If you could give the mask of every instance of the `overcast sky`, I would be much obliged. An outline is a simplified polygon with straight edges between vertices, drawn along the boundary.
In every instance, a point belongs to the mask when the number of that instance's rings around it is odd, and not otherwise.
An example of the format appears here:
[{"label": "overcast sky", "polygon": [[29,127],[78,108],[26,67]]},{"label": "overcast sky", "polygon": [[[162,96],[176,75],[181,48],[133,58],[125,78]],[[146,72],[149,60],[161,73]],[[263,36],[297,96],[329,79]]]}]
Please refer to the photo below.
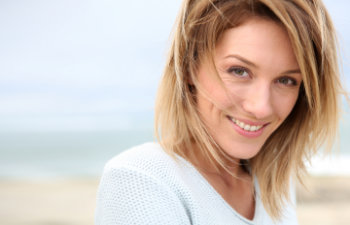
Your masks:
[{"label": "overcast sky", "polygon": [[[116,129],[139,127],[144,128],[152,128],[154,98],[163,67],[169,42],[169,37],[181,0],[166,1],[162,0],[135,0],[131,1],[107,0],[62,0],[58,1],[48,0],[1,0],[0,8],[0,130],[73,130]],[[345,0],[327,0],[326,3],[339,33],[345,67],[345,73],[349,76],[350,33],[348,28],[350,27],[350,2]]]}]

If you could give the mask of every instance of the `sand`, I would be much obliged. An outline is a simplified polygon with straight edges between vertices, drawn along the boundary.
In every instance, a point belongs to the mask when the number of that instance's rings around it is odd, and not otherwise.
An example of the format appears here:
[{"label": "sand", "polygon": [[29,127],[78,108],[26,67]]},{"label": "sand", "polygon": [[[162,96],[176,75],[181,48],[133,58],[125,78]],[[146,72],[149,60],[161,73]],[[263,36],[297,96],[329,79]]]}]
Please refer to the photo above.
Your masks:
[{"label": "sand", "polygon": [[85,225],[93,224],[94,216],[96,192],[98,184],[98,179],[77,179],[73,180],[56,180],[34,181],[0,181],[0,224],[3,225]]},{"label": "sand", "polygon": [[[94,219],[95,201],[98,184],[98,179],[61,179],[29,181],[0,180],[0,225],[90,225],[94,224]],[[309,191],[305,191],[299,186],[297,190],[297,197],[298,203],[297,212],[300,225],[350,225],[350,177],[309,177],[306,183],[309,187]]]},{"label": "sand", "polygon": [[297,203],[298,201],[297,209],[300,225],[350,225],[350,176],[348,177],[309,177],[304,184],[308,186],[308,191],[299,186],[297,189]]}]

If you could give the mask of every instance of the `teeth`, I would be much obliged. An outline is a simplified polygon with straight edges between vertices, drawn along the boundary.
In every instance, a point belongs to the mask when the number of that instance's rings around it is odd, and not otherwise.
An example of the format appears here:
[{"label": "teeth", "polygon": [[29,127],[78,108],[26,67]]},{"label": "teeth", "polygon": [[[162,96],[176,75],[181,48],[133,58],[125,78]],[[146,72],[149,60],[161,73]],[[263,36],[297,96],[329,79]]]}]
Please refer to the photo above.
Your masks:
[{"label": "teeth", "polygon": [[250,129],[250,131],[256,131],[257,129],[257,127],[255,126],[251,126]]},{"label": "teeth", "polygon": [[253,125],[253,126],[246,124],[234,118],[231,118],[231,122],[232,121],[241,128],[247,131],[251,131],[252,132],[256,131],[262,128],[263,127],[262,125],[256,126]]}]

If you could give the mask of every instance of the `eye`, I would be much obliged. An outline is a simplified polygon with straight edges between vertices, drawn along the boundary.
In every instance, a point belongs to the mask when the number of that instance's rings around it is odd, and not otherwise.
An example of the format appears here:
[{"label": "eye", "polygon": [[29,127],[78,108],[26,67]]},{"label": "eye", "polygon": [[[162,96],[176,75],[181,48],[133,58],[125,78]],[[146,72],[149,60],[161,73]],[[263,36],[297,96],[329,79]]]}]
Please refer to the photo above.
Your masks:
[{"label": "eye", "polygon": [[240,67],[232,67],[228,69],[228,73],[230,73],[236,76],[241,77],[245,77],[249,76],[249,74],[247,70],[247,69]]},{"label": "eye", "polygon": [[278,79],[277,82],[283,85],[288,86],[295,86],[299,83],[296,80],[296,79],[288,77],[282,77]]}]

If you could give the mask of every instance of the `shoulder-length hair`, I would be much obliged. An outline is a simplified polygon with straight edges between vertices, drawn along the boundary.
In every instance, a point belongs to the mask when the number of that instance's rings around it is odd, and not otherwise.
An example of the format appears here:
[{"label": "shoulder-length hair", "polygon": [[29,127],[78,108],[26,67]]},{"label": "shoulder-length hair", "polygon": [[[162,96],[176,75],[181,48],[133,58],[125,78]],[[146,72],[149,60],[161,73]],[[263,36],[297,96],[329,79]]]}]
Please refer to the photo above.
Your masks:
[{"label": "shoulder-length hair", "polygon": [[[261,199],[266,209],[272,218],[277,219],[281,217],[281,210],[289,195],[289,187],[290,177],[294,175],[300,179],[305,171],[305,160],[315,153],[325,142],[330,149],[337,133],[340,104],[339,93],[342,88],[340,84],[335,31],[329,15],[321,0],[184,0],[177,20],[170,51],[158,92],[155,115],[155,126],[158,139],[163,148],[171,155],[177,154],[189,160],[193,159],[194,154],[201,154],[217,169],[230,170],[227,161],[228,156],[223,152],[210,135],[199,115],[196,106],[196,73],[201,60],[208,56],[213,58],[217,42],[225,30],[238,26],[250,17],[255,16],[275,21],[282,25],[288,33],[302,76],[302,83],[298,99],[291,113],[276,131],[270,136],[256,156],[249,160],[249,166],[251,174],[257,177],[261,191]],[[192,149],[195,144],[200,151],[194,153]]]}]

